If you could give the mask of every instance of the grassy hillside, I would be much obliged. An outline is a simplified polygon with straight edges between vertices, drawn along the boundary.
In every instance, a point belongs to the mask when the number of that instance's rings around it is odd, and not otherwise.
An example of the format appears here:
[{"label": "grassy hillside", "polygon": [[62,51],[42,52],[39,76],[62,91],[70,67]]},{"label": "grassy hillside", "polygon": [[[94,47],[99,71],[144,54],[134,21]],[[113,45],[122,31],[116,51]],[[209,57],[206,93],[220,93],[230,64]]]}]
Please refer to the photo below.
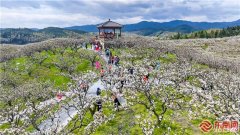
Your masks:
[{"label": "grassy hillside", "polygon": [[[16,86],[20,85],[25,82],[35,79],[39,82],[43,82],[50,81],[53,86],[57,88],[66,89],[67,84],[72,80],[68,76],[64,76],[64,74],[78,74],[82,72],[86,72],[88,70],[95,70],[92,66],[91,61],[85,57],[82,56],[81,53],[86,53],[86,50],[82,50],[80,49],[75,52],[70,47],[62,50],[61,48],[54,50],[43,51],[34,53],[30,56],[24,56],[17,58],[12,59],[8,61],[1,63],[0,64],[1,69],[0,70],[1,79],[1,83],[5,87],[9,87],[13,85]],[[12,84],[4,83],[7,80],[11,80]],[[97,58],[96,60],[101,59]],[[89,55],[91,55],[90,53],[89,51]]]},{"label": "grassy hillside", "polygon": [[[103,109],[100,116],[107,120],[99,125],[98,120],[95,115],[91,117],[90,111],[88,110],[83,120],[83,124],[80,126],[80,121],[76,122],[77,116],[69,123],[65,130],[69,130],[73,128],[72,133],[76,135],[89,134],[98,135],[121,134],[138,135],[149,134],[153,135],[166,134],[180,134],[193,135],[191,134],[199,135],[203,134],[199,127],[201,122],[206,119],[210,120],[213,124],[217,117],[210,113],[204,111],[205,106],[207,105],[200,103],[203,102],[199,100],[190,105],[191,107],[184,106],[182,103],[188,104],[194,100],[194,97],[191,97],[189,93],[181,94],[180,89],[176,90],[176,91],[170,87],[166,87],[166,93],[177,94],[181,99],[181,96],[185,96],[181,100],[180,110],[169,107],[165,113],[160,125],[150,130],[152,125],[156,122],[156,117],[151,111],[155,108],[157,113],[162,112],[163,107],[161,98],[165,99],[166,95],[165,96],[160,94],[165,88],[161,88],[157,89],[155,94],[153,89],[147,90],[151,92],[146,94],[147,96],[144,95],[144,87],[140,87],[139,91],[126,87],[123,91],[124,96],[127,100],[130,106],[121,108],[120,111],[113,111],[114,106],[111,101],[107,101],[103,102]],[[137,48],[118,48],[113,51],[121,57],[121,62],[130,65],[131,61],[135,68],[142,67],[143,65],[147,66],[152,65],[149,63],[154,62],[158,59],[161,63],[161,67],[160,71],[154,72],[157,74],[152,73],[151,75],[156,77],[158,73],[164,74],[173,68],[187,72],[186,78],[185,82],[200,88],[202,84],[200,80],[202,73],[206,73],[212,72],[212,69],[205,65],[199,64],[191,63],[189,68],[182,67],[184,64],[180,62],[178,57],[172,53],[159,53],[156,49],[148,48],[147,47],[141,50]],[[148,108],[149,103],[148,102],[149,98],[152,98],[154,103],[154,108]],[[110,94],[110,90],[106,92],[104,91],[101,95],[102,98],[106,98]],[[216,133],[213,130],[210,132],[204,134],[211,135]],[[132,97],[131,92],[136,93],[136,97]],[[170,104],[175,104],[174,99],[170,101]],[[191,74],[196,71],[201,73],[201,74]],[[170,76],[174,74],[175,71],[171,72],[169,71]],[[75,127],[79,125],[79,128],[73,129],[75,123]],[[232,133],[223,133],[221,134],[227,135]],[[90,128],[89,128],[91,124],[96,124]],[[147,63],[144,59],[148,59]],[[100,114],[96,113],[97,117]],[[192,71],[188,73],[189,69]],[[179,67],[175,67],[179,64]],[[205,103],[209,105],[209,102]],[[192,113],[194,116],[192,117]],[[172,65],[173,67],[169,66]]]},{"label": "grassy hillside", "polygon": [[68,30],[60,28],[54,27],[50,27],[42,29],[35,31],[37,30],[34,30],[26,28],[12,29],[13,28],[2,29],[0,35],[1,38],[0,43],[15,44],[24,44],[42,41],[53,38],[79,38],[86,32],[78,30]]},{"label": "grassy hillside", "polygon": [[[220,63],[217,59],[208,59],[208,54],[219,57],[218,53],[225,52],[238,51],[239,45],[237,37],[219,39],[169,40],[156,40],[144,37],[129,38],[108,42],[104,45],[110,46],[113,55],[118,55],[120,59],[120,66],[111,65],[111,70],[96,52],[80,48],[83,42],[76,40],[62,40],[56,39],[30,45],[13,47],[23,55],[17,55],[0,63],[1,94],[0,95],[0,116],[4,118],[9,118],[8,123],[0,124],[0,133],[7,134],[6,130],[17,128],[18,133],[24,134],[38,130],[37,128],[42,121],[48,118],[54,119],[56,110],[57,111],[64,107],[70,113],[68,106],[77,108],[76,113],[62,130],[58,134],[72,134],[81,135],[85,134],[102,135],[117,134],[136,135],[149,134],[153,135],[166,134],[173,135],[171,134],[198,135],[203,134],[199,127],[202,120],[208,120],[212,123],[220,117],[227,115],[234,117],[239,118],[239,111],[236,107],[239,95],[239,72],[235,73],[219,69],[224,67],[211,66],[211,63],[201,63],[195,58],[199,58],[215,64]],[[101,62],[105,71],[104,76],[102,80],[105,87],[100,95],[92,99],[87,97],[83,90],[78,83],[74,89],[70,88],[69,82],[75,82],[94,80],[92,76],[85,77],[77,75],[87,74],[91,71],[97,73],[92,63],[97,60]],[[73,97],[70,96],[54,105],[50,105],[45,108],[37,109],[35,105],[54,96],[58,90],[67,91],[77,91]],[[127,106],[120,105],[118,111],[114,106],[111,94],[116,92],[120,93],[127,102]],[[17,114],[21,114],[22,110],[33,107],[34,113],[26,113],[26,119],[14,119],[11,121],[11,111],[6,111],[12,109]],[[48,86],[42,86],[37,83],[44,82],[51,86],[54,93],[49,93]],[[97,100],[102,102],[102,111],[96,111]],[[14,50],[10,48],[5,48],[5,53],[14,53]],[[123,87],[117,87],[123,78],[125,81]],[[149,72],[149,80],[144,81],[145,74]],[[213,129],[206,135],[213,135],[217,133]],[[134,73],[130,74],[127,69],[134,67]],[[239,53],[236,53],[236,61],[240,57]],[[225,132],[220,134],[229,135],[233,133]],[[160,65],[158,69],[156,66],[159,61]],[[228,55],[224,58],[232,59]]]},{"label": "grassy hillside", "polygon": [[73,49],[73,50],[78,48],[83,44],[84,40],[82,39],[64,38],[54,38],[56,39],[52,39],[40,42],[28,44],[29,45],[14,45],[4,44],[0,46],[0,51],[2,52],[0,55],[0,62],[7,61],[7,60],[23,56],[30,56],[35,52],[40,52],[44,50],[54,50],[58,48],[65,48],[69,47]]},{"label": "grassy hillside", "polygon": [[230,70],[237,72],[240,72],[240,65],[239,67],[240,61],[239,62],[240,56],[240,47],[239,36],[231,37],[220,38],[202,39],[195,39],[173,40],[159,40],[159,38],[154,38],[139,36],[135,36],[131,37],[125,37],[121,39],[113,41],[106,41],[105,46],[115,47],[118,48],[125,47],[127,48],[132,47],[136,47],[140,50],[141,50],[146,47],[150,47],[155,49],[159,51],[159,53],[164,52],[170,52],[174,53],[179,56],[180,60],[182,58],[186,58],[191,61],[196,61],[202,64],[205,64],[210,66],[214,68],[218,68]]},{"label": "grassy hillside", "polygon": [[[35,45],[17,46],[13,46],[14,49],[8,48],[9,52],[5,50],[5,53],[16,53],[15,50],[21,50],[21,55],[17,55],[5,61],[0,63],[0,91],[1,95],[0,106],[0,113],[3,117],[3,111],[7,108],[16,108],[15,105],[19,107],[19,111],[30,108],[27,103],[31,100],[34,105],[39,105],[39,103],[48,99],[55,97],[57,92],[60,91],[65,92],[69,90],[69,84],[73,83],[74,84],[76,83],[73,76],[78,75],[90,73],[94,73],[96,71],[92,63],[95,61],[99,61],[103,64],[103,60],[95,53],[86,49],[76,48],[71,47],[71,44],[64,45],[63,39],[59,44],[58,40],[54,40],[59,47],[44,49],[43,46],[47,46],[45,41],[41,44],[37,43]],[[24,130],[29,131],[34,130],[34,124],[39,123],[47,118],[48,118],[47,114],[41,112],[48,110],[49,105],[45,108],[42,108],[38,113],[34,109],[34,113],[30,113],[28,117],[34,120],[26,125],[25,126]],[[2,134],[2,131],[6,129],[11,127],[9,123],[5,122],[4,124],[0,123],[0,134]],[[57,105],[50,105],[52,108],[48,111],[52,113],[58,110],[59,106]],[[25,121],[19,120],[15,120],[19,122],[14,123],[22,127]],[[27,93],[16,97],[16,93],[20,93],[20,92]],[[53,41],[50,45],[54,46]],[[3,95],[7,93],[8,97]],[[43,47],[43,48],[39,48],[39,46]],[[20,127],[17,129],[21,129]]]}]

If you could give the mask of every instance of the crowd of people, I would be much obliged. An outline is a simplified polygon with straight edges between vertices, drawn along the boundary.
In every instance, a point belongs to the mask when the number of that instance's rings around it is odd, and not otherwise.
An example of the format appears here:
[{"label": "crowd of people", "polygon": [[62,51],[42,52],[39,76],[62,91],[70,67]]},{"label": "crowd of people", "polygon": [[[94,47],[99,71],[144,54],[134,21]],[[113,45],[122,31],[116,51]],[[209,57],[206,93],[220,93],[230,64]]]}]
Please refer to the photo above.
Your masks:
[{"label": "crowd of people", "polygon": [[114,56],[109,48],[106,48],[105,50],[105,54],[108,59],[108,64],[112,64],[118,66],[120,61],[120,58],[116,55]]},{"label": "crowd of people", "polygon": [[[92,49],[96,51],[102,57],[105,57],[106,62],[107,60],[107,65],[101,65],[101,62],[97,61],[95,63],[95,68],[99,71],[101,80],[104,82],[107,80],[103,79],[110,74],[113,73],[113,66],[116,70],[117,69],[120,71],[115,75],[119,78],[119,86],[115,89],[118,89],[118,91],[112,91],[111,96],[115,109],[116,110],[118,111],[119,110],[119,106],[121,106],[120,98],[121,98],[123,88],[126,83],[126,81],[121,70],[122,70],[120,64],[120,59],[117,55],[113,55],[113,53],[112,49],[108,48],[105,48],[104,51],[104,56],[102,54],[103,50],[103,46],[101,45],[99,41],[94,41],[96,42],[92,42]],[[149,79],[150,74],[149,73],[153,70],[159,70],[160,66],[160,62],[159,61],[155,61],[157,62],[152,66],[146,67],[147,71],[146,74],[142,75],[142,79],[143,83],[147,83]],[[102,111],[102,102],[101,100],[97,100],[96,103],[97,109],[98,111]],[[133,75],[135,71],[134,67],[129,67],[128,69],[128,73],[129,75]],[[101,95],[101,89],[99,88],[97,88],[96,93],[97,97]]]},{"label": "crowd of people", "polygon": [[[95,67],[100,73],[101,80],[104,81],[104,77],[107,73],[111,73],[112,71],[113,66],[119,66],[120,58],[118,56],[114,56],[110,48],[107,48],[103,51],[105,51],[105,56],[107,59],[107,63],[109,63],[105,66],[102,66],[100,61],[96,61],[95,63]],[[90,43],[92,47],[91,49],[98,53],[100,55],[101,55],[103,50],[102,51],[103,47],[99,41],[95,40],[94,40]],[[118,93],[114,92],[111,95],[115,109],[115,110],[119,110],[119,106],[121,105],[118,99]],[[89,86],[85,84],[87,83],[82,82],[81,84],[80,82],[80,88],[85,91],[86,93],[89,88]],[[97,111],[102,111],[102,102],[101,100],[97,100],[96,103]],[[99,88],[97,88],[96,93],[97,96],[100,96],[101,94],[101,89]],[[86,49],[88,49],[88,43],[83,43],[82,47]],[[121,88],[123,87],[124,83],[124,81],[121,81]]]},{"label": "crowd of people", "polygon": [[[101,80],[104,81],[104,77],[107,73],[111,73],[113,65],[114,66],[119,66],[120,58],[117,56],[115,54],[115,57],[110,49],[111,48],[105,48],[104,53],[105,51],[105,56],[107,60],[107,64],[108,63],[105,67],[105,69],[102,65],[101,67],[101,63],[98,61],[95,62],[95,66],[98,71],[99,69]],[[114,92],[111,95],[112,99],[114,104],[115,110],[119,110],[119,106],[121,105],[118,99],[118,93]],[[103,49],[101,43],[97,41],[93,42],[92,43],[92,49],[101,54],[102,50]],[[97,110],[100,111],[102,110],[102,103],[99,99],[96,103],[97,107]],[[101,93],[99,87],[96,92],[96,96],[97,95],[99,96]],[[124,81],[121,81],[121,88],[123,87],[124,83]]]}]

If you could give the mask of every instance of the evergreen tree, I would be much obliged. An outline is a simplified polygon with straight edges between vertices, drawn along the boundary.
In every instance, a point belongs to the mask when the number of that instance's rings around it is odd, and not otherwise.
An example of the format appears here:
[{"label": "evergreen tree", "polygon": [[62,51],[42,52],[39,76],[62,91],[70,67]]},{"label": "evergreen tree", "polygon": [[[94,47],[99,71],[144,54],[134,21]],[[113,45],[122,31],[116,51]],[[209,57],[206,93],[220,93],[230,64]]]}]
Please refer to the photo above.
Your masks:
[{"label": "evergreen tree", "polygon": [[224,37],[235,36],[240,35],[240,26],[234,26],[236,27],[231,27],[225,28],[221,30],[210,30],[212,31],[207,30],[203,30],[201,31],[195,32],[188,34],[182,34],[178,32],[178,33],[171,37],[173,39],[184,39],[193,38],[191,39],[196,38],[217,38],[221,37],[220,38]]}]

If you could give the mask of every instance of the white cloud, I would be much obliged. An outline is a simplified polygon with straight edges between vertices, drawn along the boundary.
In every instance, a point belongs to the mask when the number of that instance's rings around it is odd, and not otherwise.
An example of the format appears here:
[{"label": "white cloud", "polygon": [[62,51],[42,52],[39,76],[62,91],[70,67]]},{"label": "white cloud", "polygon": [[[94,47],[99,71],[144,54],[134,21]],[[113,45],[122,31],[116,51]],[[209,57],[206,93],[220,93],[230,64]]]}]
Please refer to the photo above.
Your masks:
[{"label": "white cloud", "polygon": [[24,27],[39,28],[50,27],[48,26],[64,27],[72,25],[76,25],[83,24],[83,25],[88,24],[96,24],[97,22],[102,21],[102,20],[95,16],[83,15],[85,14],[78,13],[74,14],[64,13],[62,11],[58,10],[54,10],[51,8],[47,6],[42,6],[40,7],[42,8],[36,9],[29,7],[22,7],[18,9],[15,9],[1,8],[1,12],[4,14],[1,14],[1,27]]},{"label": "white cloud", "polygon": [[194,21],[231,21],[240,19],[240,4],[239,0],[170,0],[166,1],[148,0],[78,0],[67,0],[35,1],[25,0],[17,1],[12,0],[10,1],[1,1],[0,10],[1,27],[24,27],[41,28],[51,26],[63,27],[76,25],[97,24],[105,21],[109,18],[123,24],[127,24],[139,22],[144,20],[149,21],[168,21],[178,19]]},{"label": "white cloud", "polygon": [[137,23],[143,20],[143,17],[141,16],[137,16],[135,17],[129,18],[125,18],[115,19],[114,21],[124,24],[126,24],[126,19],[128,24]]},{"label": "white cloud", "polygon": [[203,16],[205,15],[201,16],[184,16],[180,19],[183,20],[189,20],[197,22],[205,21],[208,20],[207,16]]}]

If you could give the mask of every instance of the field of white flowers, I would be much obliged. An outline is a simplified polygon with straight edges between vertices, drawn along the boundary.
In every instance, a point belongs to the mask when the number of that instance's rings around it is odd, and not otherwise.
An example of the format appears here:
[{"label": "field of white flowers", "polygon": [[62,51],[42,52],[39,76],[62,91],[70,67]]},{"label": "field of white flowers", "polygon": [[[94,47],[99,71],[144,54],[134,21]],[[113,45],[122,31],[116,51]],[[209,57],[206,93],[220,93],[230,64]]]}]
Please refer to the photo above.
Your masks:
[{"label": "field of white flowers", "polygon": [[[90,49],[86,49],[82,48],[83,44],[91,42],[90,40],[68,39],[55,39],[23,46],[2,45],[0,49],[2,53],[0,57],[1,62],[0,76],[1,74],[0,97],[0,133],[5,134],[93,134],[97,135],[102,134],[143,134],[147,135],[156,134],[203,134],[198,125],[204,120],[208,120],[213,123],[218,120],[222,121],[227,120],[239,120],[240,116],[240,58],[240,37],[233,37],[218,39],[165,40],[159,40],[147,37],[126,37],[121,39],[105,42],[105,47],[109,47],[113,55],[119,57],[120,61],[119,65],[108,64],[107,57],[104,52],[98,53]],[[104,71],[102,79],[100,76],[101,72],[93,66],[98,60],[101,64]],[[117,97],[121,105],[116,107],[112,100]],[[101,87],[102,91],[100,95],[96,95],[95,91],[97,87]],[[61,93],[64,97],[59,100],[55,95]],[[215,134],[213,129],[206,134]],[[229,131],[222,134],[231,134]],[[102,108],[98,111],[100,103]],[[237,130],[232,133],[237,135]],[[80,87],[83,84],[88,87]],[[134,72],[130,72],[132,68]]]}]

